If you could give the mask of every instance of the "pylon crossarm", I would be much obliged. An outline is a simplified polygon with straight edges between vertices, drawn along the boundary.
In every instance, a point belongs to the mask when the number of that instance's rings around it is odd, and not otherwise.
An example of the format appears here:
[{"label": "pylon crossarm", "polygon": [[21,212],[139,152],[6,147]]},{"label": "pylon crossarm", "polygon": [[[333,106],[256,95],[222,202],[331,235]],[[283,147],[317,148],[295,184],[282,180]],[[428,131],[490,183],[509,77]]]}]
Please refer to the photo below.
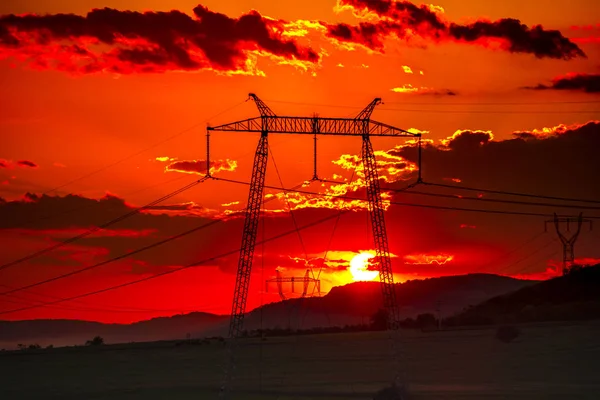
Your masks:
[{"label": "pylon crossarm", "polygon": [[253,99],[258,109],[261,116],[262,117],[274,116],[276,115],[257,95],[253,93],[249,93],[249,98]]},{"label": "pylon crossarm", "polygon": [[376,98],[360,112],[355,119],[360,120],[369,120],[376,106],[382,103],[381,98]]},{"label": "pylon crossarm", "polygon": [[365,132],[365,128],[370,136],[416,137],[420,135],[386,124],[371,120],[359,120],[348,118],[303,117],[272,116],[251,118],[208,128],[213,131],[259,132],[267,131],[270,133],[289,134],[298,134],[346,136],[362,136]]}]

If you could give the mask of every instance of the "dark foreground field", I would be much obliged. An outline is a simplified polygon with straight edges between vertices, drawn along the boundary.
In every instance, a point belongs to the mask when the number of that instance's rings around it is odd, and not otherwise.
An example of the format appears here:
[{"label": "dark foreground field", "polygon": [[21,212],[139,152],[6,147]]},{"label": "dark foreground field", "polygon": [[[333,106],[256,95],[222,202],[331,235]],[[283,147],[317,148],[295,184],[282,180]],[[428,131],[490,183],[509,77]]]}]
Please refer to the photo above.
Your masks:
[{"label": "dark foreground field", "polygon": [[[410,385],[411,399],[548,399],[598,399],[600,391],[600,321],[565,325],[521,326],[521,335],[510,344],[502,343],[495,338],[495,329],[486,329],[424,333],[415,331],[403,332],[400,340],[403,357],[404,374]],[[224,345],[214,342],[210,344],[175,346],[171,344],[158,344],[153,348],[125,348],[106,346],[100,348],[58,349],[37,353],[12,353],[0,355],[0,399],[175,399],[216,399],[217,388],[222,377]],[[387,354],[389,343],[385,332],[272,338],[265,341],[247,340],[241,344],[234,399],[370,399],[375,391],[388,384],[392,376],[390,361]]]}]

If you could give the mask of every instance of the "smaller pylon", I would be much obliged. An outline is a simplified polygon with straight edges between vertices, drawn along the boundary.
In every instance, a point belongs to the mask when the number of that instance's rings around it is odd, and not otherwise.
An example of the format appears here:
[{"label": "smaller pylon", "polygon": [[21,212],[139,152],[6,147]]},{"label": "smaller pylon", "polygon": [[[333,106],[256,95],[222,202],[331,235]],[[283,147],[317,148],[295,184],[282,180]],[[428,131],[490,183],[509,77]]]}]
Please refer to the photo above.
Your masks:
[{"label": "smaller pylon", "polygon": [[[580,234],[583,223],[589,223],[590,230],[592,230],[592,221],[588,219],[584,219],[581,212],[578,217],[559,217],[555,212],[554,219],[546,221],[545,226],[547,231],[547,223],[554,223],[557,234],[563,245],[563,257],[562,274],[566,275],[575,267],[574,262],[575,262],[574,245]],[[570,225],[573,223],[577,223],[577,228],[574,234],[567,238],[561,231],[560,227],[561,223],[566,225],[566,231],[570,233]]]},{"label": "smaller pylon", "polygon": [[277,285],[279,294],[282,300],[286,300],[287,298],[283,290],[283,283],[291,283],[291,292],[295,294],[295,283],[302,283],[303,290],[300,296],[303,298],[307,296],[308,290],[310,284],[313,283],[315,287],[315,291],[320,295],[320,280],[312,277],[310,277],[310,269],[307,269],[303,277],[283,277],[279,269],[276,269],[276,277],[266,280],[266,291],[268,291],[269,283],[276,283]]}]

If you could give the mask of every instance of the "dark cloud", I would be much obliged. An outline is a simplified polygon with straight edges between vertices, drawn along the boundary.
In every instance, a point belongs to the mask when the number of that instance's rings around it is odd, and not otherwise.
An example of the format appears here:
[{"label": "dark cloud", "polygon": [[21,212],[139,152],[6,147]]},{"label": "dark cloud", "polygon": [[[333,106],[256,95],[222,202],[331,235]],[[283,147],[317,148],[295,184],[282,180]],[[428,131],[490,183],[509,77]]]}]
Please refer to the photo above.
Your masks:
[{"label": "dark cloud", "polygon": [[148,72],[163,72],[171,70],[189,70],[212,69],[220,71],[239,71],[250,72],[246,64],[250,52],[257,51],[301,62],[317,62],[320,56],[310,48],[306,48],[281,35],[285,22],[265,18],[255,11],[233,18],[211,11],[206,7],[199,5],[193,9],[193,17],[176,10],[165,12],[144,12],[124,11],[107,8],[91,10],[86,16],[70,14],[36,15],[0,15],[0,57],[29,58],[33,65],[39,68],[54,68],[74,73],[90,73],[104,71],[123,73]]},{"label": "dark cloud", "polygon": [[8,168],[10,167],[10,163],[6,160],[0,159],[0,168]]},{"label": "dark cloud", "polygon": [[539,58],[570,59],[585,56],[584,52],[574,43],[556,30],[547,30],[539,25],[529,27],[516,19],[506,18],[495,21],[480,20],[470,24],[458,24],[442,20],[434,7],[424,4],[418,6],[408,1],[380,0],[340,0],[343,6],[350,7],[359,14],[368,11],[376,14],[382,19],[373,23],[362,23],[356,26],[344,24],[324,24],[328,30],[328,36],[340,41],[360,44],[377,51],[382,51],[385,37],[394,35],[402,39],[407,37],[408,31],[432,42],[451,41],[487,46],[498,44],[503,50],[515,53],[532,54]]},{"label": "dark cloud", "polygon": [[35,163],[31,161],[27,160],[20,160],[15,163],[20,167],[35,168],[36,168],[39,166]]},{"label": "dark cloud", "polygon": [[546,30],[540,25],[529,27],[516,19],[505,18],[495,21],[478,21],[469,25],[450,24],[449,29],[450,36],[458,41],[475,42],[485,39],[501,39],[506,43],[505,50],[514,53],[522,53],[533,54],[538,58],[570,59],[578,57],[585,57],[585,53],[574,43],[569,39],[563,36],[559,30]]},{"label": "dark cloud", "polygon": [[[195,160],[189,161],[183,160],[181,161],[176,161],[168,165],[164,170],[169,171],[200,174],[206,174],[206,160]],[[211,174],[217,173],[223,171],[234,171],[237,167],[237,161],[226,159],[228,160],[216,160],[210,162]]]},{"label": "dark cloud", "polygon": [[[423,175],[426,180],[441,182],[450,178],[460,179],[464,185],[493,189],[535,193],[565,197],[600,199],[600,189],[599,185],[585,184],[596,180],[596,171],[600,171],[600,159],[597,155],[597,150],[600,146],[600,122],[592,121],[583,125],[567,126],[561,125],[553,128],[513,133],[514,138],[506,140],[493,140],[491,132],[475,131],[459,131],[441,145],[426,145],[423,149]],[[416,161],[417,153],[413,146],[395,148],[388,153]]]},{"label": "dark cloud", "polygon": [[571,73],[564,76],[561,76],[553,79],[551,85],[540,84],[533,87],[527,87],[527,89],[540,90],[549,90],[547,89],[556,90],[579,91],[590,93],[600,93],[600,74]]}]

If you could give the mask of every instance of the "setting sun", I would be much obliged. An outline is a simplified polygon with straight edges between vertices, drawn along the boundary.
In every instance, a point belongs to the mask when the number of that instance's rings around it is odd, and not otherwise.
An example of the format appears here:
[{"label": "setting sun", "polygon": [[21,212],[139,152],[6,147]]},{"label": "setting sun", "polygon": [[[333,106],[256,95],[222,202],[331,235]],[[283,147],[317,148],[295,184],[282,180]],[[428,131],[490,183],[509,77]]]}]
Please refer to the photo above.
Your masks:
[{"label": "setting sun", "polygon": [[354,256],[350,263],[349,271],[351,272],[354,281],[371,281],[375,279],[378,275],[378,271],[368,270],[368,260],[374,257],[374,255],[370,253],[363,252]]}]

